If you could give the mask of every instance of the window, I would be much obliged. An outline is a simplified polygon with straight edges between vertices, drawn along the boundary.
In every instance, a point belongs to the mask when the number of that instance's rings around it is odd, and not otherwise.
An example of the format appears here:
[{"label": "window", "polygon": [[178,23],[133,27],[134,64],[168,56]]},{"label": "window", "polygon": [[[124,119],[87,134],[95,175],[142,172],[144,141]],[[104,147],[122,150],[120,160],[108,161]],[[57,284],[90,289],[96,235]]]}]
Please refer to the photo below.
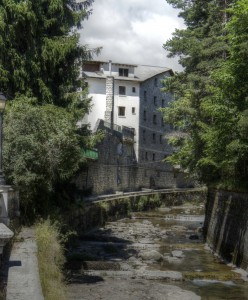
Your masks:
[{"label": "window", "polygon": [[144,110],[143,116],[143,120],[146,121],[147,117],[146,110]]},{"label": "window", "polygon": [[144,101],[148,100],[147,99],[147,91],[144,91]]},{"label": "window", "polygon": [[132,114],[136,114],[136,112],[135,107],[132,107]]},{"label": "window", "polygon": [[157,116],[155,115],[153,115],[153,124],[157,124]]},{"label": "window", "polygon": [[124,77],[128,77],[128,75],[129,71],[128,73],[129,70],[125,68],[119,68],[119,76]]},{"label": "window", "polygon": [[164,127],[164,121],[162,116],[161,121],[161,127]]},{"label": "window", "polygon": [[154,86],[157,87],[158,85],[158,79],[156,77],[154,80]]},{"label": "window", "polygon": [[148,160],[148,152],[145,152],[145,160]]},{"label": "window", "polygon": [[118,109],[118,116],[123,116],[121,117],[125,116],[125,107],[121,106],[119,106]]},{"label": "window", "polygon": [[155,161],[155,153],[153,153],[152,158],[153,161]]},{"label": "window", "polygon": [[163,138],[162,134],[161,136],[160,134],[160,144],[162,144]]},{"label": "window", "polygon": [[165,106],[165,101],[166,100],[162,99],[162,108],[166,107]]},{"label": "window", "polygon": [[136,88],[134,87],[132,87],[132,92],[135,93],[136,92]]},{"label": "window", "polygon": [[124,86],[119,86],[119,95],[126,95],[126,87]]},{"label": "window", "polygon": [[145,143],[146,139],[146,130],[144,128],[143,133],[143,140]]},{"label": "window", "polygon": [[154,96],[154,105],[157,106],[157,98],[158,97]]},{"label": "window", "polygon": [[153,143],[156,143],[156,134],[154,132],[152,135],[152,139]]}]

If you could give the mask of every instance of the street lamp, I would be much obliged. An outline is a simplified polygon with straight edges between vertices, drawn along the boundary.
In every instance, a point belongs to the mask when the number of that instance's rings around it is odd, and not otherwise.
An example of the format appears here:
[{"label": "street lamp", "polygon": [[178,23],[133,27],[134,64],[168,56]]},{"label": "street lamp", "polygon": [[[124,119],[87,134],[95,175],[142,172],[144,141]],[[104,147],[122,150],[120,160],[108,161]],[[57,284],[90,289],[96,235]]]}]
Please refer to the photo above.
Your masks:
[{"label": "street lamp", "polygon": [[3,172],[2,163],[2,145],[3,127],[3,114],[5,107],[7,98],[6,100],[6,98],[2,92],[0,92],[0,185],[5,185],[5,181]]}]

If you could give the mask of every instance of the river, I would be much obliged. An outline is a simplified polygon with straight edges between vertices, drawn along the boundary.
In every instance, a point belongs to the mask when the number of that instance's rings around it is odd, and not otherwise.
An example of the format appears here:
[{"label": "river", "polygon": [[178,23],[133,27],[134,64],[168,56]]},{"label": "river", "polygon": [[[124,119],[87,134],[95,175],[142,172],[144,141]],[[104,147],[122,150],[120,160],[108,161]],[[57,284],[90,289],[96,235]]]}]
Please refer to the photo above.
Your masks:
[{"label": "river", "polygon": [[227,265],[214,255],[204,242],[201,233],[204,220],[204,206],[187,203],[182,206],[172,207],[162,207],[152,211],[131,213],[130,217],[113,222],[109,222],[102,228],[95,229],[81,237],[73,246],[68,256],[68,296],[70,300],[95,300],[99,299],[108,300],[143,300],[147,299],[162,300],[197,300],[248,299],[248,283],[244,281],[236,268]]}]

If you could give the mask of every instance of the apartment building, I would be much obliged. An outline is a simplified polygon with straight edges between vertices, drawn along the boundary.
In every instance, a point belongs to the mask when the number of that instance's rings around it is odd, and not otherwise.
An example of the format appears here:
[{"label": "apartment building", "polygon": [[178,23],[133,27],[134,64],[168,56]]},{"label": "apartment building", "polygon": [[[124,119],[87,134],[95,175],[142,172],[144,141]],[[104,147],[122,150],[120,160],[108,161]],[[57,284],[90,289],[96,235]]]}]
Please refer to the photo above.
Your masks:
[{"label": "apartment building", "polygon": [[165,132],[170,131],[169,127],[164,125],[162,115],[159,111],[159,107],[166,107],[171,100],[171,94],[161,92],[162,84],[162,80],[167,76],[173,76],[173,70],[163,67],[117,63],[98,61],[91,61],[84,64],[82,75],[88,84],[89,90],[89,95],[92,99],[92,109],[89,115],[87,115],[84,121],[90,124],[92,129],[95,130],[99,119],[103,120],[113,126],[129,128],[134,131],[134,148],[136,160],[140,163],[153,162],[159,162],[172,151],[164,136]]}]

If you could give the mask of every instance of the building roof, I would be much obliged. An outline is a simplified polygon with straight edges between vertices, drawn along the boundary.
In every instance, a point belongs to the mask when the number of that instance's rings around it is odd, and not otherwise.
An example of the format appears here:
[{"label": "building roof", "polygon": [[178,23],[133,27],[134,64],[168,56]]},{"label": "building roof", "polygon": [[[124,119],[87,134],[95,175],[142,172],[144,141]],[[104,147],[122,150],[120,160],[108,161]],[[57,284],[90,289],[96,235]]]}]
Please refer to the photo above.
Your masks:
[{"label": "building roof", "polygon": [[166,67],[153,66],[145,65],[138,65],[136,69],[135,70],[135,74],[139,79],[140,81],[144,81],[157,75],[167,72],[173,73],[172,69],[170,69]]},{"label": "building roof", "polygon": [[[112,65],[122,65],[128,66],[135,67],[134,73],[134,77],[127,77],[113,76],[118,80],[137,81],[141,82],[158,75],[168,72],[172,75],[174,74],[171,68],[155,66],[143,65],[136,65],[120,63],[112,63]],[[101,78],[103,79],[109,76],[105,74],[101,71],[94,72],[90,71],[83,71],[83,75],[86,77],[97,78]],[[97,63],[109,63],[107,62],[103,62],[97,61]],[[94,63],[95,61],[91,62]]]}]

